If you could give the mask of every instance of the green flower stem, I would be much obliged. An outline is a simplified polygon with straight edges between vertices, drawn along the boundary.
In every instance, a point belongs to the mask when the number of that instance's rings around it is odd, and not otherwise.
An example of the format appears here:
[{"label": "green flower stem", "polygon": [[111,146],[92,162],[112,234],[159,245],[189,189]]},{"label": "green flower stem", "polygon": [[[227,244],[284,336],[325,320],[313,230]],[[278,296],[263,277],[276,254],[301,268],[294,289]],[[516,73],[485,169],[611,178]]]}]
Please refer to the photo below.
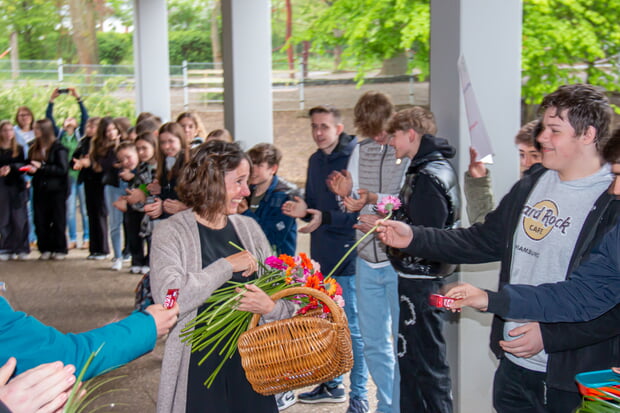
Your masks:
[{"label": "green flower stem", "polygon": [[[379,225],[378,223],[369,231],[365,234],[349,249],[332,269],[329,274],[325,278],[325,280],[331,278],[333,274],[350,254],[355,250],[360,243],[368,237],[375,232]],[[381,221],[385,221],[392,217],[392,211],[390,210],[386,216]]]}]

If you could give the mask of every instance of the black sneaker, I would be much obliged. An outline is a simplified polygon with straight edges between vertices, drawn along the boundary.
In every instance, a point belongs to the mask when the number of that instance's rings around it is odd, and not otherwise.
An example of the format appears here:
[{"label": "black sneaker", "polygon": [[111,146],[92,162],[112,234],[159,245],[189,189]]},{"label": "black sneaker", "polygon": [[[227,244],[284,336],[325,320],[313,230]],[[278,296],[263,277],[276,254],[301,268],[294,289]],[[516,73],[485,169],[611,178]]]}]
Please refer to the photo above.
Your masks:
[{"label": "black sneaker", "polygon": [[292,391],[287,391],[287,392],[276,394],[276,398],[277,406],[279,411],[282,411],[295,404],[297,400],[296,396],[295,395]]},{"label": "black sneaker", "polygon": [[351,398],[350,401],[349,406],[346,412],[347,413],[365,413],[369,412],[369,404],[368,400],[359,399],[355,398]]},{"label": "black sneaker", "polygon": [[303,393],[298,396],[298,400],[303,403],[338,403],[345,402],[346,398],[344,386],[340,384],[333,388],[327,386],[327,384],[323,383],[318,386],[310,392]]}]

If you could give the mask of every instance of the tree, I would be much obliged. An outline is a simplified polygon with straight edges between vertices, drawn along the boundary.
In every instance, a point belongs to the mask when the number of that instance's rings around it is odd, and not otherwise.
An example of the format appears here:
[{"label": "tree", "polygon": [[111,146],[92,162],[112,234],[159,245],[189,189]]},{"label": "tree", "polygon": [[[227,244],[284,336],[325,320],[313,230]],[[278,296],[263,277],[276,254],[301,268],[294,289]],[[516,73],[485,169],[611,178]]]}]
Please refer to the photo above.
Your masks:
[{"label": "tree", "polygon": [[68,3],[71,17],[72,35],[77,52],[79,63],[83,65],[94,65],[99,63],[96,33],[96,21],[95,4],[93,0],[68,0]]},{"label": "tree", "polygon": [[416,67],[421,70],[423,76],[428,73],[430,16],[429,0],[337,0],[328,7],[318,11],[317,15],[310,17],[312,23],[306,31],[294,38],[297,42],[307,40],[312,42],[312,50],[319,53],[324,53],[340,46],[343,50],[341,57],[343,66],[358,67],[358,78],[362,78],[368,71],[378,67],[382,62],[407,52],[410,56],[410,67]]},{"label": "tree", "polygon": [[[523,46],[522,53],[523,83],[522,96],[526,103],[538,102],[545,95],[564,83],[586,82],[604,87],[610,90],[617,90],[620,77],[620,26],[617,22],[617,17],[620,13],[620,0],[523,0]],[[358,78],[363,78],[371,69],[375,69],[383,62],[405,52],[411,55],[409,66],[420,70],[423,78],[429,71],[429,47],[430,13],[428,0],[339,0],[332,3],[326,2],[327,7],[307,16],[311,23],[307,29],[295,37],[296,42],[307,40],[312,42],[312,52],[326,53],[342,47],[342,66],[358,67]]]},{"label": "tree", "polygon": [[526,104],[538,103],[546,95],[562,84],[584,82],[604,87],[608,90],[619,90],[618,83],[620,76],[620,26],[616,18],[620,15],[620,0],[608,0],[604,2],[593,0],[525,0],[523,7],[523,40],[522,63],[524,83],[522,90],[522,98]]}]

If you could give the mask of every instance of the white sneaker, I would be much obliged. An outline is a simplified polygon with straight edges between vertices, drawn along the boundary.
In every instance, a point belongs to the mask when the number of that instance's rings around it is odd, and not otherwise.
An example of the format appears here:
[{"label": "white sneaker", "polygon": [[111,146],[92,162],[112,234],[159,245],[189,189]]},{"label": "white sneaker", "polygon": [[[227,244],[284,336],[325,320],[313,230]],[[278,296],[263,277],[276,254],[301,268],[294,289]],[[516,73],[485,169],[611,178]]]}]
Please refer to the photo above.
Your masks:
[{"label": "white sneaker", "polygon": [[140,273],[145,274],[149,273],[150,269],[150,267],[148,266],[143,266]]},{"label": "white sneaker", "polygon": [[67,254],[59,252],[53,252],[51,255],[51,259],[56,260],[63,260],[66,258]]},{"label": "white sneaker", "polygon": [[278,409],[280,411],[282,411],[293,405],[297,402],[297,398],[294,392],[290,391],[285,392],[281,393],[275,395]]},{"label": "white sneaker", "polygon": [[51,257],[51,252],[47,251],[42,253],[41,254],[39,258],[41,260],[49,260]]},{"label": "white sneaker", "polygon": [[11,257],[11,255],[7,253],[1,253],[0,256],[0,261],[8,261]]},{"label": "white sneaker", "polygon": [[128,271],[132,274],[140,274],[142,271],[142,267],[140,266],[131,266],[130,270]]},{"label": "white sneaker", "polygon": [[113,260],[112,270],[116,271],[120,271],[122,269],[123,263],[121,258],[118,258]]},{"label": "white sneaker", "polygon": [[17,260],[22,261],[28,260],[27,259],[30,253],[26,253],[22,252],[17,254]]}]

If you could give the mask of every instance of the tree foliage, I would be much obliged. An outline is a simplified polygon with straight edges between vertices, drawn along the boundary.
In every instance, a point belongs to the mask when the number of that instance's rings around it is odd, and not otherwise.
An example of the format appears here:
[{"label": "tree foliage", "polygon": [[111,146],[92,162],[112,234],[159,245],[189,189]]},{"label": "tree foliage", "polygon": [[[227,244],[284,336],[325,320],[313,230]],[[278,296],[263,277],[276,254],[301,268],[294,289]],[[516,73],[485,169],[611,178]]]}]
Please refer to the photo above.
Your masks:
[{"label": "tree foliage", "polygon": [[[523,0],[523,35],[522,64],[524,80],[522,94],[526,103],[537,102],[546,94],[565,83],[586,82],[602,86],[610,90],[617,90],[620,77],[620,26],[617,21],[620,11],[620,0]],[[294,38],[296,42],[307,40],[312,41],[312,52],[327,53],[338,47],[343,47],[342,66],[358,68],[358,76],[362,77],[386,60],[404,52],[411,54],[410,67],[419,69],[424,77],[429,71],[429,47],[430,13],[428,0],[336,0],[331,3],[322,2],[323,8],[314,7],[308,15],[309,26]]]},{"label": "tree foliage", "polygon": [[312,51],[324,53],[338,46],[343,46],[342,66],[357,67],[359,77],[363,76],[370,70],[375,68],[382,62],[405,52],[411,56],[410,67],[417,67],[424,77],[428,72],[429,56],[430,9],[428,0],[339,0],[319,11],[311,20],[311,24],[307,30],[295,38],[298,41],[305,40],[312,41]]},{"label": "tree foliage", "polygon": [[595,0],[525,0],[524,4],[522,65],[524,81],[522,96],[526,103],[538,103],[543,96],[563,84],[570,83],[585,82],[601,86],[609,90],[617,91],[620,78],[620,26],[617,21],[620,14],[620,0],[599,1]]}]

